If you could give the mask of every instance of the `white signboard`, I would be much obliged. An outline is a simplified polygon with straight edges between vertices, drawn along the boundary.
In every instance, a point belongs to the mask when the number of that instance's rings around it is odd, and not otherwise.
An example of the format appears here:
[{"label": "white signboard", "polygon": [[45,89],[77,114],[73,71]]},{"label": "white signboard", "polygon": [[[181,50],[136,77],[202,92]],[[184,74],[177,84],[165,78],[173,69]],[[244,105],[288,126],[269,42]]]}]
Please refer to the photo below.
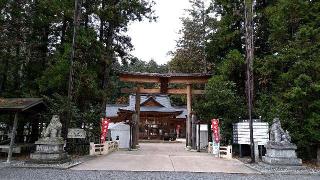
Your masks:
[{"label": "white signboard", "polygon": [[196,141],[198,147],[199,139],[200,139],[200,149],[202,149],[208,146],[208,125],[206,124],[200,124],[200,138],[199,137],[199,127],[197,124],[196,128],[197,130],[196,137]]},{"label": "white signboard", "polygon": [[[233,143],[238,144],[250,144],[250,133],[249,122],[241,122],[233,124]],[[253,122],[253,137],[255,142],[258,142],[258,145],[262,145],[266,144],[269,140],[269,124],[266,122]]]},{"label": "white signboard", "polygon": [[217,142],[213,141],[212,148],[212,153],[214,156],[215,157],[219,157],[220,155],[220,143],[215,143]]},{"label": "white signboard", "polygon": [[86,138],[86,131],[84,129],[78,128],[69,128],[68,130],[68,134],[67,138]]}]

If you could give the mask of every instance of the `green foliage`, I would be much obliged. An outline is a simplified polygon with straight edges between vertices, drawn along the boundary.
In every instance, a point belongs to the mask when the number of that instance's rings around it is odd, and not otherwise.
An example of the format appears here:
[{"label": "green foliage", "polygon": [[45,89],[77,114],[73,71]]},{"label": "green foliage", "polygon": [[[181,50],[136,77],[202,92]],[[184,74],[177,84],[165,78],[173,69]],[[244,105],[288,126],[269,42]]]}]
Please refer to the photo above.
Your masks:
[{"label": "green foliage", "polygon": [[170,72],[177,72],[188,73],[195,72],[193,73],[205,72],[211,69],[211,66],[206,62],[208,61],[205,54],[205,50],[207,41],[207,35],[211,29],[214,24],[215,20],[210,17],[210,9],[206,8],[202,0],[190,0],[192,7],[186,10],[189,16],[181,19],[183,26],[181,30],[180,29],[181,38],[177,41],[176,50],[170,53],[174,56],[168,64]]},{"label": "green foliage", "polygon": [[[98,126],[99,112],[104,112],[105,103],[115,103],[120,95],[119,89],[126,86],[117,79],[115,70],[122,70],[140,72],[205,72],[209,71],[214,75],[207,85],[205,98],[196,98],[194,107],[201,119],[208,121],[214,117],[222,118],[223,142],[228,143],[231,139],[232,123],[237,121],[238,117],[247,118],[245,100],[245,77],[244,6],[243,1],[215,0],[206,8],[201,0],[191,0],[192,8],[186,11],[189,16],[182,19],[183,28],[171,61],[166,65],[158,65],[152,60],[148,63],[135,59],[130,53],[133,47],[130,38],[125,34],[131,21],[140,21],[144,18],[155,21],[152,8],[153,2],[141,0],[126,1],[104,0],[100,1],[92,0],[83,1],[76,41],[74,65],[74,82],[71,107],[68,105],[67,94],[73,27],[73,1],[66,0],[56,1],[43,0],[39,1],[12,1],[2,0],[0,4],[0,94],[4,97],[26,97],[45,96],[49,106],[49,114],[61,114],[63,122],[67,122],[65,117],[70,107],[72,114],[71,126],[79,126],[83,123],[94,124],[91,134],[98,136],[99,132]],[[254,93],[254,117],[261,116],[263,120],[271,122],[274,117],[280,117],[284,128],[289,130],[293,140],[298,146],[298,153],[309,160],[314,152],[312,147],[320,143],[320,43],[320,2],[303,0],[274,0],[272,1],[256,1],[254,22],[255,26]],[[174,104],[185,105],[185,98],[173,96]]]},{"label": "green foliage", "polygon": [[312,1],[294,1],[280,0],[266,8],[266,16],[269,22],[270,32],[268,43],[270,44],[272,54],[265,56],[261,56],[256,66],[256,74],[259,87],[256,110],[264,117],[268,120],[279,115],[283,123],[284,127],[288,129],[292,136],[293,140],[298,146],[298,151],[300,156],[306,159],[312,158],[312,147],[320,143],[319,134],[320,136],[319,125],[319,89],[318,87],[320,79],[319,69],[320,63],[319,59],[320,55],[319,47],[320,43],[319,28],[319,24],[315,19],[320,17],[319,9],[320,3]]},{"label": "green foliage", "polygon": [[[255,27],[255,46],[254,73],[254,117],[261,116],[263,120],[270,122],[276,117],[280,118],[285,129],[290,130],[293,140],[298,146],[299,155],[305,159],[310,159],[315,151],[313,147],[320,143],[319,110],[320,50],[319,22],[320,12],[320,3],[316,1],[288,0],[280,0],[278,1],[257,1],[255,7],[256,16],[254,17]],[[244,8],[243,1],[237,1],[217,0],[212,3],[211,10],[217,15],[210,32],[206,36],[206,56],[213,66],[214,77],[209,81],[207,88],[216,90],[207,91],[206,100],[197,108],[197,112],[207,120],[218,116],[230,125],[231,121],[236,121],[239,116],[243,118],[247,117],[245,102],[245,75],[244,28]],[[192,64],[181,59],[175,66],[183,64],[186,72],[193,72],[192,66],[201,61],[197,60]],[[224,105],[232,104],[232,100],[241,104],[237,104],[242,110],[229,112],[225,109],[233,109]],[[223,126],[227,134],[232,131],[231,126]],[[223,84],[227,82],[233,84],[232,88]],[[225,97],[232,97],[231,91],[237,99]],[[221,87],[213,86],[218,83]],[[211,108],[202,108],[207,106]]]},{"label": "green foliage", "polygon": [[156,61],[152,60],[152,59],[148,62],[142,61],[137,59],[133,59],[131,62],[131,63],[123,65],[121,68],[121,70],[125,71],[134,72],[140,72],[157,73],[166,73],[168,72],[168,68],[166,64],[160,65],[157,64]]},{"label": "green foliage", "polygon": [[237,96],[236,87],[235,83],[226,79],[222,76],[213,76],[209,81],[207,85],[205,91],[206,89],[205,99],[197,103],[196,110],[200,114],[200,118],[209,121],[213,118],[217,118],[221,119],[221,127],[222,139],[224,144],[230,143],[232,138],[230,129],[232,129],[232,123],[237,122],[239,117],[243,114],[244,108],[244,104],[241,99]]},{"label": "green foliage", "polygon": [[66,45],[63,54],[57,53],[53,59],[54,59],[52,64],[47,68],[43,75],[38,80],[39,88],[40,92],[52,92],[50,93],[57,92],[66,92],[67,83],[69,83],[65,80],[68,78],[69,70],[69,60],[71,51],[69,50],[71,49],[70,44]]},{"label": "green foliage", "polygon": [[[121,60],[123,64],[130,62],[134,58],[130,53],[133,47],[130,38],[125,33],[130,22],[135,21],[140,21],[145,18],[151,21],[155,19],[152,8],[153,1],[136,0],[128,1],[124,0],[116,1],[105,0],[99,1],[93,0],[81,1],[81,16],[79,16],[79,25],[76,30],[76,34],[73,64],[73,83],[71,97],[72,103],[67,96],[68,90],[70,63],[74,23],[73,19],[74,11],[74,1],[65,0],[55,1],[44,0],[38,1],[0,1],[0,94],[4,97],[40,97],[44,96],[48,104],[48,118],[53,114],[60,114],[65,128],[70,121],[69,127],[79,127],[84,123],[93,124],[92,135],[99,135],[99,114],[104,114],[106,101],[113,103],[119,95],[120,84],[116,76],[115,67]],[[148,64],[150,70],[156,71],[157,66],[153,61]],[[71,119],[66,118],[71,110]]]}]

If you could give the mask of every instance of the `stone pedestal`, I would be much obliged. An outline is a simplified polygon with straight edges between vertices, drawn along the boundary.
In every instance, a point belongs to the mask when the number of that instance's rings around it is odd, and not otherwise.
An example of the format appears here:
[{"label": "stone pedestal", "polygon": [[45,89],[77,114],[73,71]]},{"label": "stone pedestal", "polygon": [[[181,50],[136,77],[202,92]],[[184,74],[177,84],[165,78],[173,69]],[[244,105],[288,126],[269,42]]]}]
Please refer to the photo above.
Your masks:
[{"label": "stone pedestal", "polygon": [[291,143],[284,144],[278,143],[273,143],[269,142],[265,145],[266,149],[266,155],[262,157],[263,162],[273,165],[294,165],[298,166],[302,164],[302,160],[298,158],[297,158],[295,150],[298,148],[293,144]]},{"label": "stone pedestal", "polygon": [[35,152],[30,154],[30,158],[32,162],[43,163],[62,163],[68,161],[69,159],[66,152],[63,149],[64,143],[63,138],[56,138],[54,139],[41,139],[35,142],[36,147],[36,151]]}]

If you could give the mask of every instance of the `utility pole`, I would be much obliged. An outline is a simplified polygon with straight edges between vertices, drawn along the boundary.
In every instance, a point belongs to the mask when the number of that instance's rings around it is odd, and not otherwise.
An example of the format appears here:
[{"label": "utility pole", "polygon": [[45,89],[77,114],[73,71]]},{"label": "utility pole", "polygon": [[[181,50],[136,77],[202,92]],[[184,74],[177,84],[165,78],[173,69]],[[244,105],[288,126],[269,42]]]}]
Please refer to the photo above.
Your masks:
[{"label": "utility pole", "polygon": [[74,59],[75,55],[76,37],[76,32],[78,27],[79,15],[79,9],[80,5],[79,0],[75,0],[74,9],[73,35],[72,42],[72,47],[70,61],[69,73],[68,92],[68,116],[66,120],[65,128],[65,133],[64,135],[66,140],[69,124],[72,118],[71,106],[73,89],[73,85],[74,69]]},{"label": "utility pole", "polygon": [[249,126],[250,130],[250,138],[251,158],[251,162],[254,163],[255,161],[253,131],[252,107],[253,103],[253,68],[254,48],[254,42],[253,37],[254,31],[253,14],[254,0],[244,0],[245,6],[245,31],[246,29],[245,37],[246,57],[246,90],[248,105]]}]

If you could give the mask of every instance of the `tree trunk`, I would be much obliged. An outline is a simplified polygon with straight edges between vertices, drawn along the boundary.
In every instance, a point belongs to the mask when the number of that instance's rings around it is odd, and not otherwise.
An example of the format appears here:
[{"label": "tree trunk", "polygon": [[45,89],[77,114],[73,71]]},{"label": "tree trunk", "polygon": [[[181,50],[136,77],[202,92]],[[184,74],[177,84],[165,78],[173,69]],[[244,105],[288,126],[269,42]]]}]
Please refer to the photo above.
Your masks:
[{"label": "tree trunk", "polygon": [[319,143],[317,150],[317,166],[320,166],[320,145]]},{"label": "tree trunk", "polygon": [[103,93],[102,98],[101,115],[101,117],[105,117],[106,116],[105,107],[106,109],[107,99],[107,93],[106,95],[108,85],[111,68],[111,64],[109,59],[109,55],[105,61],[104,59],[103,66],[103,76],[102,87]]},{"label": "tree trunk", "polygon": [[45,70],[46,66],[46,62],[48,49],[49,33],[50,27],[49,29],[49,24],[46,24],[43,28],[42,40],[41,45],[41,64],[42,70]]},{"label": "tree trunk", "polygon": [[[9,62],[8,58],[5,58],[4,67],[4,73],[3,71],[0,87],[0,94],[5,91],[6,87],[7,80],[8,74]],[[10,54],[10,48],[8,48],[7,51],[8,54]]]},{"label": "tree trunk", "polygon": [[20,91],[21,87],[22,71],[22,64],[24,63],[20,62],[20,45],[19,43],[16,47],[16,63],[18,64],[16,64],[18,68],[17,67],[17,72],[15,76],[14,90],[18,92],[22,92]]},{"label": "tree trunk", "polygon": [[[113,39],[114,27],[112,23],[110,23],[108,29],[107,33],[105,38],[100,36],[100,40],[102,39],[106,39],[106,43],[105,41],[106,47],[106,57],[107,58],[103,59],[103,73],[102,88],[103,92],[101,112],[101,117],[106,117],[105,110],[107,98],[107,94],[106,94],[109,83],[111,69],[113,58],[113,52],[112,47]],[[102,31],[103,32],[103,28]],[[105,33],[101,33],[103,34]]]},{"label": "tree trunk", "polygon": [[73,70],[75,53],[76,43],[76,33],[78,26],[79,15],[80,13],[79,7],[81,7],[81,6],[78,0],[75,0],[74,19],[73,35],[72,42],[72,46],[69,69],[69,73],[68,92],[68,116],[66,119],[66,124],[65,128],[64,139],[68,138],[67,137],[69,125],[72,119],[72,112],[71,108],[72,108],[73,92],[73,84],[74,68]]},{"label": "tree trunk", "polygon": [[[99,38],[100,42],[103,42],[104,34],[104,18],[100,16],[100,23]],[[102,0],[101,8],[103,11],[105,7],[105,3],[104,0]]]},{"label": "tree trunk", "polygon": [[245,45],[246,49],[246,73],[247,77],[246,86],[246,90],[248,106],[249,128],[250,126],[250,138],[251,158],[251,162],[255,162],[254,139],[253,141],[253,122],[252,118],[253,100],[253,62],[254,50],[253,35],[254,31],[253,24],[253,2],[250,0],[245,0],[245,31],[246,29],[245,37],[246,41]]},{"label": "tree trunk", "polygon": [[61,33],[61,45],[63,45],[65,41],[66,30],[67,26],[67,21],[65,16],[64,15],[63,19]]}]

